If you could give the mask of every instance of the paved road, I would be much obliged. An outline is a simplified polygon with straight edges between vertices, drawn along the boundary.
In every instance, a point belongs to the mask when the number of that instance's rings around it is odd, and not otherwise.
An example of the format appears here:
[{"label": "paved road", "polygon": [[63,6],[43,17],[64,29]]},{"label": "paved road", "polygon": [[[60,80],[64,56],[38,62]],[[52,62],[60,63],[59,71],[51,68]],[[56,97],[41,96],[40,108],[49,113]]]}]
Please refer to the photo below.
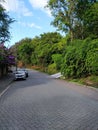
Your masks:
[{"label": "paved road", "polygon": [[28,72],[31,74],[30,75],[26,81],[16,81],[12,83],[10,88],[0,99],[0,130],[98,130],[98,92],[94,90],[83,87],[60,80],[55,79],[57,80],[52,79],[48,76],[46,74],[40,73],[36,71]]},{"label": "paved road", "polygon": [[2,93],[11,82],[12,80],[13,82],[13,78],[14,78],[12,73],[8,73],[8,74],[4,76],[1,78],[0,79],[0,95]]}]

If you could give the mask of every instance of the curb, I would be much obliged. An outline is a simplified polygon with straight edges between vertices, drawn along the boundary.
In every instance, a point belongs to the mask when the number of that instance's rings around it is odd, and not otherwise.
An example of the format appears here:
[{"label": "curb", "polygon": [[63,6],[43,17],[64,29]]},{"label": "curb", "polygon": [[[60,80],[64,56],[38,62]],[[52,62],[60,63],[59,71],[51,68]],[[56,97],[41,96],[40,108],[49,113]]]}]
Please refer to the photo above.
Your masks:
[{"label": "curb", "polygon": [[0,93],[0,99],[1,97],[11,86],[10,84],[7,88]]},{"label": "curb", "polygon": [[5,93],[11,86],[10,84],[14,81],[12,80],[8,83],[9,84],[5,86],[7,86],[0,94],[0,99]]}]

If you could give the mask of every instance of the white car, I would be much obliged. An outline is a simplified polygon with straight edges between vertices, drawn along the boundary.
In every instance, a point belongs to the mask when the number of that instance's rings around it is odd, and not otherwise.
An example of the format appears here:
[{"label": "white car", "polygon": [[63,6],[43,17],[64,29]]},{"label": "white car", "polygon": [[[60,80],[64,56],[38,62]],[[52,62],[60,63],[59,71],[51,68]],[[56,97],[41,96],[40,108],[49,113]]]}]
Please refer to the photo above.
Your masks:
[{"label": "white car", "polygon": [[14,73],[15,75],[15,80],[20,79],[26,79],[26,76],[25,72],[21,70],[22,71],[18,70]]},{"label": "white car", "polygon": [[23,71],[24,71],[26,75],[26,77],[30,76],[28,74],[28,70],[24,68],[19,69]]}]

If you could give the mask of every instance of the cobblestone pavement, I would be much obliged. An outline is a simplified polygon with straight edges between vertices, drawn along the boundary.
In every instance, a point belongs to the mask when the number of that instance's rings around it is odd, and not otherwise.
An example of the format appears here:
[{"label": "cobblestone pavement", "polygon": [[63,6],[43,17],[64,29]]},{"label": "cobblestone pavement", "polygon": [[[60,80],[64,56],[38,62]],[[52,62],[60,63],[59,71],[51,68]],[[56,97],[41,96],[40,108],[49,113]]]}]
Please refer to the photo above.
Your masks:
[{"label": "cobblestone pavement", "polygon": [[92,89],[91,89],[73,84],[60,80],[55,80],[44,74],[36,71],[31,71],[33,72],[29,72],[29,76],[27,80],[16,81],[12,83],[10,88],[9,89],[0,99],[0,130],[98,130],[98,92]]},{"label": "cobblestone pavement", "polygon": [[12,82],[14,78],[13,73],[8,73],[7,75],[2,77],[1,79],[0,77],[0,92],[1,94],[3,90],[4,91],[8,85]]}]

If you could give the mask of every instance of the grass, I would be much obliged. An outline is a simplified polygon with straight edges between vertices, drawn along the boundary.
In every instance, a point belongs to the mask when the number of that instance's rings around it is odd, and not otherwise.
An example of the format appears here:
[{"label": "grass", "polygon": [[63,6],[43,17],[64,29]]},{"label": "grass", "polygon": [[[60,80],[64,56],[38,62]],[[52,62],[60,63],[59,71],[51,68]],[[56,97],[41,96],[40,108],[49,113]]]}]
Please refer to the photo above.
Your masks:
[{"label": "grass", "polygon": [[84,77],[86,78],[73,79],[66,79],[69,81],[75,82],[81,84],[91,86],[97,88],[98,88],[98,76],[91,75],[93,76]]},{"label": "grass", "polygon": [[98,88],[98,76],[89,76],[86,81],[86,83],[90,84],[89,83],[90,81],[91,85],[92,86]]}]

